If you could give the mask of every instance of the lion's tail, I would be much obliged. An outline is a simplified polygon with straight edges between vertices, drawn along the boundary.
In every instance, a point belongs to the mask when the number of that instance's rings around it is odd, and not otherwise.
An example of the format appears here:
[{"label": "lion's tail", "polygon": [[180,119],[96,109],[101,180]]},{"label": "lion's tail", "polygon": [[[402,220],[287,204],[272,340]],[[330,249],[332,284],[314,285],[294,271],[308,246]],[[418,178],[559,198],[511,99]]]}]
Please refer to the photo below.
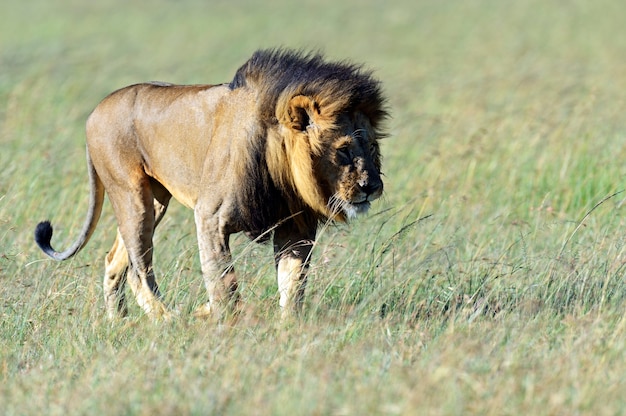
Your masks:
[{"label": "lion's tail", "polygon": [[51,245],[53,230],[51,223],[47,221],[40,222],[37,226],[34,233],[35,241],[45,254],[56,260],[60,261],[68,259],[76,254],[87,244],[95,229],[101,214],[104,198],[104,187],[93,165],[92,161],[87,151],[87,162],[89,175],[90,191],[89,210],[79,237],[69,248],[62,252],[57,252]]}]

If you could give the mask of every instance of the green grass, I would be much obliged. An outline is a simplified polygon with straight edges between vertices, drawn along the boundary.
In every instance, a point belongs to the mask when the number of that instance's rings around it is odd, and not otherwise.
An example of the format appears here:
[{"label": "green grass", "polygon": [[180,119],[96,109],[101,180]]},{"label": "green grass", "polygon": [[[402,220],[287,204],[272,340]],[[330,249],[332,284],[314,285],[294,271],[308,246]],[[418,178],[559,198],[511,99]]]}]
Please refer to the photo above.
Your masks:
[{"label": "green grass", "polygon": [[[136,0],[101,2],[31,0],[0,5],[0,407],[6,415],[45,414],[626,414],[626,283],[626,228],[624,206],[625,190],[626,126],[624,9],[620,2],[612,0],[559,2],[482,0],[366,2],[218,1],[143,2]],[[108,202],[94,238],[76,258],[60,264],[45,259],[31,238],[36,222],[49,217],[56,226],[55,245],[66,246],[82,223],[87,206],[87,182],[84,158],[84,125],[87,115],[108,92],[132,83],[154,79],[179,83],[226,82],[255,49],[280,45],[324,50],[330,58],[366,62],[384,83],[392,115],[383,148],[386,194],[369,215],[350,225],[324,228],[316,247],[303,319],[286,327],[278,322],[276,285],[269,246],[252,246],[241,236],[233,242],[247,312],[237,325],[214,327],[189,315],[205,298],[197,255],[192,213],[174,203],[156,235],[156,271],[168,303],[182,312],[180,318],[169,324],[152,324],[130,298],[130,317],[112,324],[105,318],[101,287],[104,255],[113,243],[115,224]]]}]

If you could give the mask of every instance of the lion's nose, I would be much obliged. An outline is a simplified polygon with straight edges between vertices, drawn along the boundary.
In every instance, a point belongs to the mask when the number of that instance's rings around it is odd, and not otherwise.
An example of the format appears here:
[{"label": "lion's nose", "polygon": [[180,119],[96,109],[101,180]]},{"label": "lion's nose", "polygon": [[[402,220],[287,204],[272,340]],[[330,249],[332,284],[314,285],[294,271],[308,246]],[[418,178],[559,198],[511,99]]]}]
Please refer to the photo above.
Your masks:
[{"label": "lion's nose", "polygon": [[382,193],[383,189],[383,185],[382,181],[378,175],[375,177],[369,177],[365,179],[359,183],[361,189],[366,195],[366,200],[372,200],[378,198]]}]

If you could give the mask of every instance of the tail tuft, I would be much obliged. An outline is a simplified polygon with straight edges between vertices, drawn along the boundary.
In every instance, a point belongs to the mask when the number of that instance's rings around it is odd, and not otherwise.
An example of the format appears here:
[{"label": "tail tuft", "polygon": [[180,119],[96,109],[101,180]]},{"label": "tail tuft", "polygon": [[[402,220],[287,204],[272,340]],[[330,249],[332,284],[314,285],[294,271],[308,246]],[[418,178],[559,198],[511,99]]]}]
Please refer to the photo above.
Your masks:
[{"label": "tail tuft", "polygon": [[35,240],[38,245],[46,254],[51,255],[50,253],[54,253],[54,249],[50,245],[53,233],[53,227],[49,221],[41,221],[36,227],[34,235]]}]

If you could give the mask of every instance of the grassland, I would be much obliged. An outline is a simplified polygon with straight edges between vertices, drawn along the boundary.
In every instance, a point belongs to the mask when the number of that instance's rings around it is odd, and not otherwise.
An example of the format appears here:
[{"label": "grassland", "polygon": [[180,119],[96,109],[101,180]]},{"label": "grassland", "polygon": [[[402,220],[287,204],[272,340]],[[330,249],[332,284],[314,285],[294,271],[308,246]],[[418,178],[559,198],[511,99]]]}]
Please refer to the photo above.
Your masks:
[{"label": "grassland", "polygon": [[[538,1],[318,1],[310,4],[288,1],[121,1],[99,2],[31,0],[0,5],[0,407],[5,415],[40,414],[465,414],[626,415],[625,216],[626,101],[626,38],[623,34],[624,9],[618,0]],[[132,301],[129,318],[112,324],[105,319],[100,285],[104,256],[113,241],[114,220],[108,204],[88,249],[61,265],[45,259],[31,240],[36,222],[49,217],[57,226],[57,246],[72,240],[88,205],[83,133],[86,116],[102,97],[118,87],[150,79],[192,84],[229,81],[236,68],[257,48],[279,45],[323,49],[329,57],[366,62],[383,81],[393,117],[383,146],[386,194],[369,216],[351,225],[325,228],[316,248],[304,318],[286,328],[278,322],[276,286],[269,248],[234,239],[248,312],[237,325],[217,327],[192,318],[188,312],[204,300],[191,213],[174,203],[156,237],[156,269],[168,303],[181,310],[181,317],[170,324],[152,324]]]}]

